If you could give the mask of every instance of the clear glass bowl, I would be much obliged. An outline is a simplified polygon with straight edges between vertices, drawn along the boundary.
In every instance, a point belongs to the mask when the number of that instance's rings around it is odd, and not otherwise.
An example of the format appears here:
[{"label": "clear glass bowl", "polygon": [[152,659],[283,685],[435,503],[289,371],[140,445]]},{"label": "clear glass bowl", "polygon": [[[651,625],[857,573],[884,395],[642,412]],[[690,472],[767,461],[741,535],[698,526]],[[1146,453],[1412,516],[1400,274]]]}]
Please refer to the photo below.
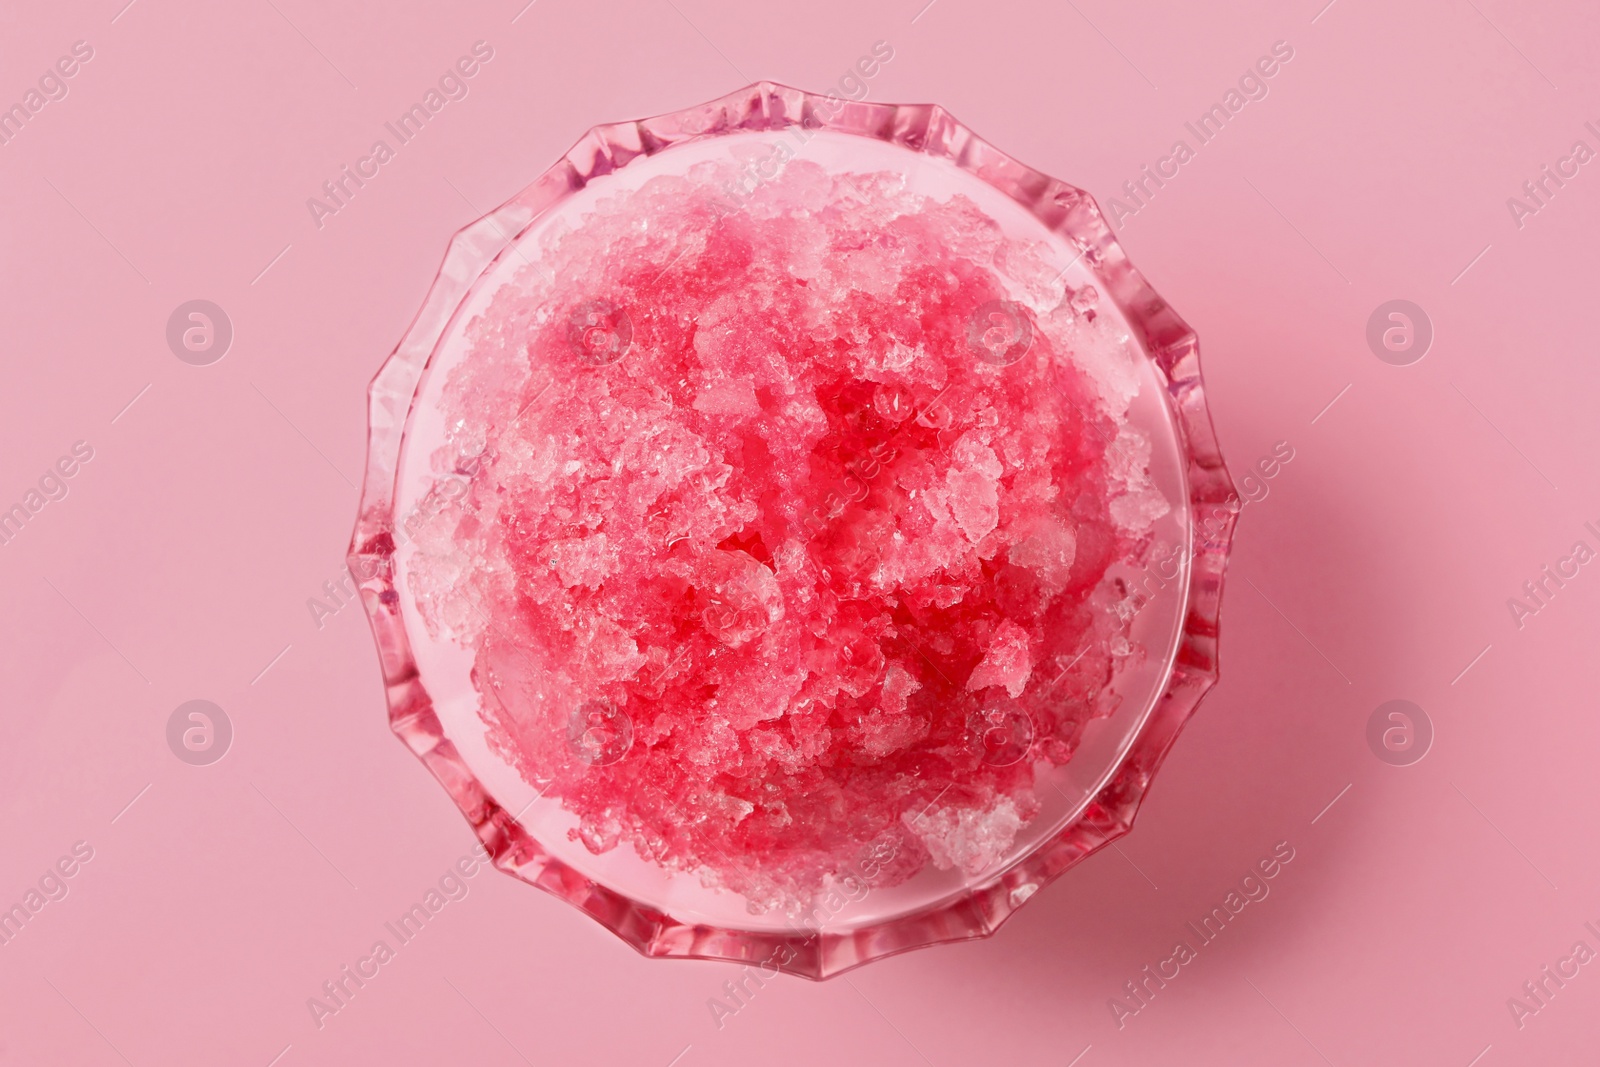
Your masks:
[{"label": "clear glass bowl", "polygon": [[[763,82],[708,104],[655,118],[594,128],[554,167],[509,202],[456,234],[420,313],[370,386],[370,443],[363,498],[348,559],[377,637],[393,729],[444,785],[502,869],[577,906],[647,956],[725,959],[818,979],[912,947],[989,935],[1041,886],[1127,831],[1161,760],[1204,693],[1216,682],[1218,605],[1238,500],[1222,462],[1205,404],[1195,336],[1130,264],[1090,196],[994,150],[938,107],[845,102]],[[568,836],[577,818],[530,783],[495,751],[478,710],[471,651],[427,632],[406,589],[419,503],[436,478],[427,459],[444,434],[439,394],[447,374],[468,352],[464,328],[500,287],[541,254],[541,237],[577,223],[598,198],[696,163],[781,144],[835,173],[888,169],[906,175],[909,188],[939,199],[963,193],[1012,235],[1030,240],[1067,287],[1096,286],[1101,313],[1117,316],[1138,356],[1139,390],[1127,416],[1151,441],[1150,478],[1173,507],[1156,522],[1139,558],[1117,566],[1106,578],[1128,594],[1131,647],[1113,679],[1117,707],[1089,722],[1067,763],[1034,767],[1041,812],[1022,828],[1009,852],[976,876],[927,866],[902,884],[817,904],[804,924],[782,913],[755,914],[739,894],[655,866],[624,846],[597,856]]]}]

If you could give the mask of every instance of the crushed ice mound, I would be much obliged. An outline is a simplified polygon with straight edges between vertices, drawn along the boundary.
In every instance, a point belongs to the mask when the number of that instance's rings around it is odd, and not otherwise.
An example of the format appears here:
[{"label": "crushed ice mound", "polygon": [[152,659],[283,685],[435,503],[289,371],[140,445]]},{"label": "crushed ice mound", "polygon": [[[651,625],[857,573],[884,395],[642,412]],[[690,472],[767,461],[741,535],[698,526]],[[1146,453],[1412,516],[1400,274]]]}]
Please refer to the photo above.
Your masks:
[{"label": "crushed ice mound", "polygon": [[1070,288],[1040,269],[1037,255],[960,195],[941,202],[909,192],[892,173],[836,175],[801,160],[732,203],[733,165],[709,163],[602,201],[581,225],[556,235],[468,328],[471,351],[444,389],[449,436],[431,462],[452,493],[428,506],[407,584],[426,622],[472,649],[482,714],[498,752],[575,816],[573,836],[597,854],[620,846],[774,908],[816,890],[888,836],[901,842],[878,884],[904,880],[926,865],[975,873],[1000,860],[1035,813],[1034,767],[1068,761],[1086,721],[1109,710],[1115,648],[1128,645],[1107,568],[1137,551],[1150,523],[1168,507],[1145,474],[1149,444],[1126,420],[1137,354],[1092,287]]}]

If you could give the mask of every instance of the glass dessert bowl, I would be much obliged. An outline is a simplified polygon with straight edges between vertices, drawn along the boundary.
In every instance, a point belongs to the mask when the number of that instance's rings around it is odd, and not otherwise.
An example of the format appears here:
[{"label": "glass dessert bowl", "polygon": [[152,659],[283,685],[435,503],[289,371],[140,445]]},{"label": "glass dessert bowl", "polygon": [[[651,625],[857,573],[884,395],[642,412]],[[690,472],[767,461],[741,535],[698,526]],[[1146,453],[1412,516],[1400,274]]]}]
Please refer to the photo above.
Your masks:
[{"label": "glass dessert bowl", "polygon": [[378,639],[393,728],[447,788],[501,868],[576,905],[647,955],[715,958],[821,979],[906,948],[989,934],[1046,882],[1127,830],[1158,763],[1216,675],[1217,612],[1236,503],[1205,409],[1195,337],[1129,264],[1090,196],[998,153],[936,107],[853,103],[762,83],[696,109],[592,130],[558,165],[508,203],[457,234],[419,316],[371,385],[369,466],[350,560]]}]

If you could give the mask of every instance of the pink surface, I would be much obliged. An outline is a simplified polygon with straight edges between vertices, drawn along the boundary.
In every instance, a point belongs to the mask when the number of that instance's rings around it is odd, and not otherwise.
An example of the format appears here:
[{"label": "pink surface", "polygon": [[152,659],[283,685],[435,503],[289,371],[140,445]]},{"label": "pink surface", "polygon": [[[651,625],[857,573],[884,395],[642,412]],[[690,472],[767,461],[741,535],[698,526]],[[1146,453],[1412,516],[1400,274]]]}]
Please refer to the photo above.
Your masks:
[{"label": "pink surface", "polygon": [[[0,146],[4,355],[0,394],[0,508],[40,506],[0,550],[7,745],[0,749],[0,903],[47,901],[0,950],[0,1058],[20,1064],[667,1063],[955,1063],[1017,1057],[1062,1064],[1549,1064],[1593,1056],[1600,983],[1573,947],[1600,948],[1593,701],[1600,509],[1589,330],[1600,206],[1590,173],[1600,14],[1576,4],[1216,5],[821,4],[786,13],[693,1],[625,4],[318,5],[286,0],[212,8],[119,0],[7,9],[0,30],[0,107],[44,83],[37,111]],[[1223,681],[1181,736],[1131,835],[1037,896],[993,940],[903,955],[823,985],[778,978],[714,1021],[732,966],[643,959],[575,910],[470,861],[473,839],[452,803],[388,731],[371,636],[358,608],[322,589],[339,583],[365,442],[364,385],[415,312],[451,233],[538,175],[590,125],[690,105],[764,77],[826,90],[883,39],[895,57],[864,84],[873,101],[936,100],[1010,154],[1110,201],[1133,178],[1147,182],[1118,231],[1135,262],[1201,336],[1211,405],[1229,463],[1247,493],[1224,608]],[[334,215],[305,205],[482,40],[494,56]],[[225,308],[234,337],[220,362],[168,348],[168,316],[196,298]],[[1368,317],[1397,298],[1424,308],[1434,337],[1420,362],[1368,345]],[[233,737],[220,762],[186,749],[174,709],[199,698],[225,710]],[[1432,748],[1419,763],[1385,751],[1379,706],[1400,699],[1432,722]],[[1189,930],[1263,862],[1276,872],[1212,942]],[[306,1003],[347,966],[378,970],[320,1029]],[[1188,129],[1250,71],[1268,68],[1206,143]],[[404,945],[386,929],[433,887],[446,904]],[[1173,976],[1141,1007],[1123,989],[1147,967]],[[1282,40],[1293,58],[1255,67]]]}]

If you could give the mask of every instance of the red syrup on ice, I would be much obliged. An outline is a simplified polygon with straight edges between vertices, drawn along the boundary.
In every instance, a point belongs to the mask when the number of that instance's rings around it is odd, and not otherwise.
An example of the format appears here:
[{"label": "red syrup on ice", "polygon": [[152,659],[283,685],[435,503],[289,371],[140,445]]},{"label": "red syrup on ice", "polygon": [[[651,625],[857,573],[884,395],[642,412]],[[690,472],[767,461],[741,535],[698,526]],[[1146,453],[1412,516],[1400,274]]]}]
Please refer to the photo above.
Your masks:
[{"label": "red syrup on ice", "polygon": [[1129,654],[1129,596],[1110,572],[1148,548],[1151,523],[1169,509],[1145,473],[1151,443],[1130,421],[1125,328],[1103,316],[1093,287],[1061,285],[970,199],[921,196],[890,172],[833,173],[801,159],[735,203],[727,194],[734,163],[706,163],[602,200],[491,297],[465,328],[470,354],[451,370],[441,391],[444,429],[406,583],[428,628],[466,646],[492,750],[577,819],[571,835],[597,856],[619,848],[746,896],[757,911],[812,896],[869,853],[888,857],[874,884],[896,885],[928,866],[975,875],[997,862],[1041,809],[1038,775],[1071,759],[1087,723],[1114,710],[1116,661]]}]

